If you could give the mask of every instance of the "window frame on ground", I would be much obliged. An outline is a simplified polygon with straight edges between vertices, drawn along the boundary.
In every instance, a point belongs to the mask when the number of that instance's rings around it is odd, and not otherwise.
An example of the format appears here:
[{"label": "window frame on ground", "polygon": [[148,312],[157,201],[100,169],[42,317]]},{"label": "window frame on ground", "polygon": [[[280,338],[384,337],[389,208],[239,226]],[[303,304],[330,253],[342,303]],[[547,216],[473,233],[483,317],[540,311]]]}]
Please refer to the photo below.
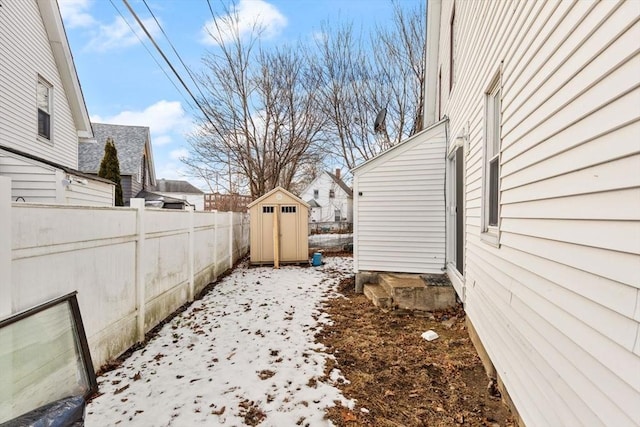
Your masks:
[{"label": "window frame on ground", "polygon": [[38,139],[49,142],[53,141],[52,134],[53,98],[53,85],[46,80],[42,76],[38,75],[36,89],[37,131]]},{"label": "window frame on ground", "polygon": [[483,240],[495,245],[499,244],[500,212],[500,169],[501,147],[501,99],[502,93],[500,73],[498,71],[485,93],[484,142],[483,189],[482,234]]}]

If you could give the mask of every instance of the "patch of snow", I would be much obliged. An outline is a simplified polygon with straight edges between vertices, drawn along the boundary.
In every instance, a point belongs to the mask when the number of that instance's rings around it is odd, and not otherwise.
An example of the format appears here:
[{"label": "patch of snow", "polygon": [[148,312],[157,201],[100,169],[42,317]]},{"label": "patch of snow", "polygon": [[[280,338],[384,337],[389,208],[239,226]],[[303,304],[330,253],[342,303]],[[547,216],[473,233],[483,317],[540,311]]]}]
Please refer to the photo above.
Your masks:
[{"label": "patch of snow", "polygon": [[338,369],[332,369],[330,379],[324,378],[325,360],[332,357],[325,353],[324,346],[315,342],[315,334],[332,320],[321,311],[323,299],[337,296],[336,288],[340,279],[352,273],[352,258],[326,258],[324,266],[318,268],[284,267],[278,270],[268,267],[254,268],[240,267],[218,283],[207,295],[165,325],[145,347],[135,352],[118,368],[98,378],[101,395],[87,405],[87,427],[110,425],[143,426],[244,425],[242,402],[251,402],[265,413],[264,425],[294,425],[300,420],[312,426],[331,425],[324,417],[325,408],[335,406],[335,401],[348,408],[354,408],[355,402],[344,397],[334,384],[346,381]]}]

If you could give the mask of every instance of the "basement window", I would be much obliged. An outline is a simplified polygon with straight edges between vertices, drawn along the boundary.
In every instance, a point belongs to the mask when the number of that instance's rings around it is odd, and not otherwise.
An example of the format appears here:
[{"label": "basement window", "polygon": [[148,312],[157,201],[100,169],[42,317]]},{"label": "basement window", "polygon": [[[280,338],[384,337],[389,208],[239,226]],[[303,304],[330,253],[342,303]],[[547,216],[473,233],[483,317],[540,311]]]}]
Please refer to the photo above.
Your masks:
[{"label": "basement window", "polygon": [[60,422],[63,417],[69,423],[82,417],[85,400],[97,391],[97,384],[75,292],[19,313],[0,321],[0,397],[0,425],[50,425],[51,420]]}]

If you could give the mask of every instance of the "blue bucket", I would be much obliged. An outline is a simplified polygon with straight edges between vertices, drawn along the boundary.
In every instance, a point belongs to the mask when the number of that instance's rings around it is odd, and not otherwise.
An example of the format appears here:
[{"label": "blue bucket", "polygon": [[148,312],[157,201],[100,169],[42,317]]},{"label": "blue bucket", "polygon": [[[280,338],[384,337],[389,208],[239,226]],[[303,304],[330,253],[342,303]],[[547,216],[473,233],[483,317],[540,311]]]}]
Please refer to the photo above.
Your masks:
[{"label": "blue bucket", "polygon": [[317,252],[313,254],[312,260],[312,264],[314,267],[321,266],[322,264],[322,254],[318,252]]}]

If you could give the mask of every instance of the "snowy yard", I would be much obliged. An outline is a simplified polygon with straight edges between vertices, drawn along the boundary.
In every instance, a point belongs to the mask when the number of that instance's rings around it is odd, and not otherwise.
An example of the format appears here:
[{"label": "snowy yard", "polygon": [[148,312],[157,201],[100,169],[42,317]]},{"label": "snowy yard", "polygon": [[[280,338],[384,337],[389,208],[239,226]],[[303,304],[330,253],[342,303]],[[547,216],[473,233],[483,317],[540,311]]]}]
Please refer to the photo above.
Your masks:
[{"label": "snowy yard", "polygon": [[322,345],[315,343],[314,335],[330,319],[320,311],[323,300],[335,295],[336,286],[340,279],[351,274],[352,258],[326,258],[326,265],[318,268],[284,267],[280,269],[238,267],[205,296],[166,324],[144,348],[135,352],[116,369],[98,378],[101,395],[88,404],[86,426],[124,425],[131,426],[255,425],[262,421],[263,425],[274,426],[307,425],[312,426],[331,425],[325,418],[325,408],[340,403],[351,408],[354,403],[345,399],[335,385],[345,380],[335,368],[327,378],[325,374],[325,360],[334,357],[325,353]]}]

